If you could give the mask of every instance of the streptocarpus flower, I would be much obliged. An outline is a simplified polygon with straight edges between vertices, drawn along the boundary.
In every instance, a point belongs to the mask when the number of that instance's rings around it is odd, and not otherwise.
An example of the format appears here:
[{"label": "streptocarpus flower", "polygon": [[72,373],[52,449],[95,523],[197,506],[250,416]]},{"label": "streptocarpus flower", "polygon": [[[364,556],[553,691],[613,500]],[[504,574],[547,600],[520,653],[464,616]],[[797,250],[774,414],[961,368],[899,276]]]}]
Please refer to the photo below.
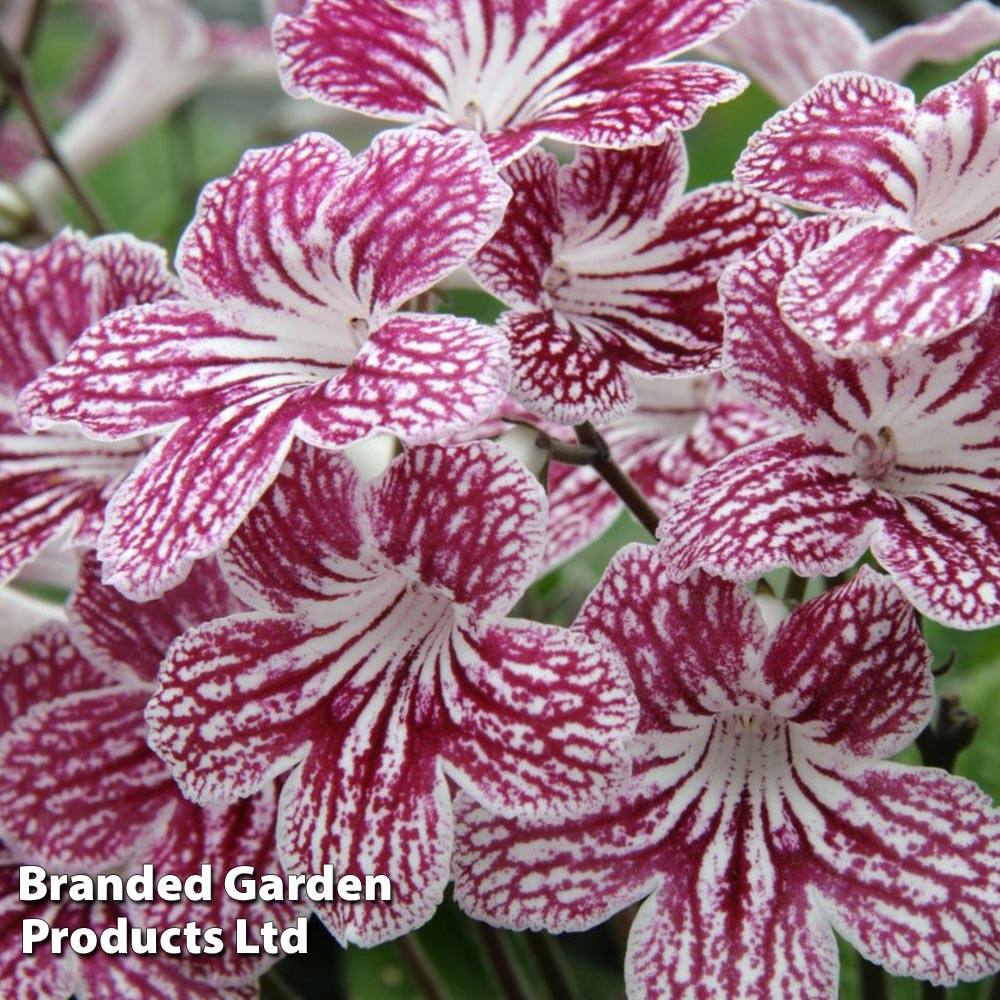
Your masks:
[{"label": "streptocarpus flower", "polygon": [[738,23],[703,48],[705,55],[740,68],[770,92],[782,106],[791,104],[825,76],[845,70],[856,70],[893,80],[901,80],[921,61],[953,63],[991,47],[1000,40],[1000,10],[987,0],[970,0],[952,11],[917,24],[900,28],[872,43],[856,20],[834,5],[814,0],[759,0]]},{"label": "streptocarpus flower", "polygon": [[169,431],[115,495],[99,545],[107,581],[143,600],[182,580],[192,562],[222,545],[277,474],[293,437],[337,449],[382,429],[409,441],[428,440],[473,424],[503,397],[508,379],[506,343],[500,334],[469,320],[394,311],[465,261],[496,228],[509,196],[478,136],[396,131],[382,135],[358,159],[329,137],[312,132],[283,147],[247,152],[234,175],[209,184],[178,250],[177,265],[188,299],[123,311],[87,331],[63,362],[50,369],[21,395],[22,412],[35,428],[75,420],[93,436],[118,441],[168,426]]},{"label": "streptocarpus flower", "polygon": [[552,154],[534,149],[503,172],[515,194],[501,228],[470,265],[475,279],[514,310],[501,315],[499,326],[511,341],[513,393],[532,411],[560,422],[607,421],[634,408],[635,396],[630,369],[670,376],[699,374],[719,366],[723,323],[715,286],[725,266],[750,252],[793,217],[786,210],[726,183],[683,195],[689,168],[681,134],[671,131],[661,146],[622,151],[580,148],[572,165],[562,166]]},{"label": "streptocarpus flower", "polygon": [[698,566],[742,582],[778,566],[789,566],[804,576],[831,575],[849,568],[868,548],[921,612],[955,628],[977,628],[1000,622],[1000,422],[1000,300],[976,322],[946,338],[885,357],[837,359],[799,337],[784,322],[777,303],[779,288],[798,260],[852,230],[843,220],[815,217],[776,235],[748,260],[727,272],[719,286],[728,322],[723,370],[730,382],[752,402],[788,425],[788,433],[735,452],[682,488],[659,528],[661,549],[678,576]]},{"label": "streptocarpus flower", "polygon": [[64,536],[70,543],[94,546],[103,521],[108,498],[148,448],[144,440],[98,443],[67,427],[35,435],[24,434],[16,416],[16,403],[20,390],[49,366],[60,360],[83,330],[114,311],[138,303],[150,303],[177,295],[177,282],[169,273],[163,250],[123,234],[92,239],[66,229],[36,251],[0,244],[0,582],[7,580],[48,543]]},{"label": "streptocarpus flower", "polygon": [[69,607],[70,627],[51,625],[0,657],[0,690],[11,711],[0,732],[0,837],[16,857],[56,871],[99,872],[114,868],[127,872],[150,862],[158,874],[193,875],[207,862],[214,876],[211,903],[186,901],[126,904],[127,915],[134,926],[162,928],[194,922],[200,927],[222,927],[228,944],[219,956],[187,957],[199,979],[233,986],[252,981],[275,958],[238,953],[234,934],[238,916],[259,927],[269,920],[282,927],[292,924],[300,909],[290,902],[233,902],[223,890],[223,875],[238,865],[254,865],[258,873],[280,873],[274,833],[278,789],[271,781],[252,797],[231,806],[199,807],[184,798],[163,762],[148,748],[143,714],[159,664],[172,640],[188,626],[241,609],[213,563],[201,563],[184,583],[160,600],[137,605],[100,582],[100,568],[92,555],[85,562]]},{"label": "streptocarpus flower", "polygon": [[282,863],[289,872],[311,872],[330,862],[339,874],[386,874],[392,882],[393,900],[364,906],[332,902],[314,907],[339,940],[371,945],[402,934],[428,920],[443,897],[452,854],[452,790],[457,786],[504,815],[573,815],[600,804],[619,781],[638,712],[619,657],[562,628],[502,617],[534,576],[544,540],[545,497],[537,481],[499,444],[475,443],[450,449],[434,446],[409,450],[377,481],[364,487],[345,457],[297,446],[274,487],[249,516],[220,558],[232,587],[257,611],[190,629],[171,649],[148,713],[152,744],[195,802],[232,801],[293,766],[281,794],[278,833]]},{"label": "streptocarpus flower", "polygon": [[729,69],[704,63],[672,63],[666,61],[710,39],[736,21],[752,0],[409,0],[370,0],[362,5],[349,0],[312,0],[301,17],[278,17],[273,31],[283,86],[294,97],[308,97],[390,120],[472,128],[483,134],[498,165],[509,162],[546,136],[582,145],[622,148],[663,142],[670,130],[693,127],[708,107],[736,97],[746,86],[745,77]]},{"label": "streptocarpus flower", "polygon": [[[633,412],[600,429],[615,461],[626,472],[658,513],[665,514],[678,490],[697,474],[739,448],[783,431],[784,426],[725,389],[721,379],[666,379],[634,375],[637,405]],[[552,464],[548,468],[549,518],[548,538],[543,566],[555,566],[601,535],[622,511],[622,502],[592,467]]]},{"label": "streptocarpus flower", "polygon": [[932,341],[978,318],[1000,282],[1000,53],[992,53],[955,82],[935,90],[918,105],[909,89],[861,73],[843,73],[826,79],[794,105],[771,119],[750,141],[735,169],[736,180],[800,207],[843,215],[855,224],[804,256],[781,284],[779,303],[784,318],[796,331],[838,355],[885,353],[909,341]]},{"label": "streptocarpus flower", "polygon": [[889,580],[864,568],[851,583],[801,606],[769,634],[754,601],[744,589],[701,573],[674,585],[652,548],[635,545],[620,552],[581,612],[576,628],[616,649],[628,663],[643,706],[632,780],[610,804],[591,817],[559,824],[501,819],[463,798],[457,805],[456,899],[472,915],[503,926],[561,931],[590,927],[632,903],[645,900],[632,924],[624,972],[630,1000],[686,1000],[723,996],[747,1000],[834,1000],[837,987],[837,948],[831,927],[887,970],[947,984],[1000,969],[1000,813],[974,784],[937,769],[905,767],[881,761],[909,744],[927,721],[934,701],[929,654],[909,605]]}]

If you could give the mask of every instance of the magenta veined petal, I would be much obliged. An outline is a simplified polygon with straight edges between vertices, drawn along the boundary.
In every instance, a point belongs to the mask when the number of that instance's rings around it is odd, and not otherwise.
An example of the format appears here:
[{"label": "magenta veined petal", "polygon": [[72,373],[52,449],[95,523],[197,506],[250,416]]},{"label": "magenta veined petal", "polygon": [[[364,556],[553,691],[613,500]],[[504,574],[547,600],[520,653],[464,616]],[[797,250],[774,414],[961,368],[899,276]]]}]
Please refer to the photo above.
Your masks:
[{"label": "magenta veined petal", "polygon": [[458,126],[483,133],[498,164],[508,163],[546,135],[585,145],[625,148],[662,142],[670,129],[692,127],[709,106],[735,97],[745,87],[745,78],[729,69],[702,63],[665,63],[669,59],[714,36],[735,21],[748,5],[747,0],[656,0],[650,4],[629,0],[575,0],[571,3],[450,3],[430,8],[380,0],[359,8],[343,0],[315,0],[298,16],[279,16],[273,32],[282,82],[288,92],[392,120]]},{"label": "magenta veined petal", "polygon": [[106,577],[134,598],[151,599],[183,579],[193,561],[219,550],[274,478],[294,437],[337,449],[382,430],[419,443],[475,425],[508,389],[508,353],[502,334],[465,319],[392,313],[395,308],[465,262],[499,225],[509,194],[478,135],[444,136],[421,130],[380,135],[369,150],[354,159],[330,138],[310,133],[283,147],[247,152],[233,175],[208,185],[177,255],[187,299],[131,307],[93,325],[61,360],[21,393],[21,415],[34,429],[75,421],[92,437],[119,440],[162,430],[164,436],[116,492],[98,543]]},{"label": "magenta veined petal", "polygon": [[758,252],[726,273],[720,287],[728,324],[723,364],[728,378],[751,401],[788,425],[788,434],[735,452],[685,486],[659,527],[662,551],[679,577],[698,565],[740,581],[783,564],[806,576],[847,570],[869,547],[919,610],[956,628],[977,628],[998,620],[1000,609],[993,557],[999,540],[995,503],[998,452],[993,381],[998,359],[995,304],[979,321],[949,336],[894,355],[837,359],[804,340],[785,324],[778,305],[779,289],[801,255],[844,228],[835,217],[807,220],[772,238]]},{"label": "magenta veined petal", "polygon": [[688,163],[681,134],[672,132],[662,145],[628,150],[580,148],[571,164],[561,166],[553,155],[535,149],[503,171],[514,192],[512,207],[498,231],[471,263],[473,276],[514,310],[502,316],[499,324],[511,342],[514,394],[533,412],[561,423],[605,422],[624,416],[636,403],[632,372],[675,377],[697,375],[719,367],[723,325],[715,286],[726,265],[741,258],[793,218],[786,210],[733,185],[715,185],[683,196]]},{"label": "magenta veined petal", "polygon": [[[409,448],[377,479],[362,486],[343,456],[296,446],[273,486],[231,541],[221,561],[237,591],[259,610],[191,627],[170,649],[146,713],[152,744],[192,800],[229,803],[286,772],[278,818],[280,855],[288,871],[312,871],[329,862],[342,872],[387,874],[399,895],[377,906],[323,905],[318,912],[341,940],[370,945],[403,934],[431,917],[450,874],[454,785],[510,815],[579,815],[624,780],[625,746],[637,723],[637,707],[623,664],[607,648],[567,630],[503,618],[535,573],[545,538],[545,497],[539,484],[509,452],[494,443]],[[338,522],[310,514],[319,495],[343,511]],[[300,567],[293,556],[305,545],[312,555]]]},{"label": "magenta veined petal", "polygon": [[[561,931],[589,928],[624,906],[642,901],[626,953],[626,984],[631,1000],[665,996],[828,997],[835,995],[838,961],[832,929],[845,933],[864,955],[898,973],[946,983],[977,978],[999,969],[1000,813],[970,782],[935,769],[902,767],[877,760],[913,738],[931,708],[930,654],[904,597],[891,581],[870,571],[800,607],[770,634],[745,590],[701,573],[675,585],[651,546],[631,546],[617,555],[585,607],[576,626],[611,643],[625,658],[637,684],[657,698],[633,744],[633,778],[598,813],[562,824],[498,817],[462,799],[456,833],[456,899],[472,915],[503,926]],[[842,619],[848,626],[829,648],[827,632],[813,626]],[[890,694],[883,705],[870,699],[888,665]],[[856,709],[873,728],[845,724]]]},{"label": "magenta veined petal", "polygon": [[994,149],[1000,132],[1000,54],[992,53],[953,83],[938,88],[917,105],[912,93],[899,85],[860,73],[841,73],[826,78],[790,108],[776,115],[751,139],[733,173],[737,180],[803,208],[840,213],[858,224],[804,255],[786,279],[780,300],[784,317],[800,334],[839,356],[883,354],[942,338],[982,317],[1000,280],[1000,171]]}]

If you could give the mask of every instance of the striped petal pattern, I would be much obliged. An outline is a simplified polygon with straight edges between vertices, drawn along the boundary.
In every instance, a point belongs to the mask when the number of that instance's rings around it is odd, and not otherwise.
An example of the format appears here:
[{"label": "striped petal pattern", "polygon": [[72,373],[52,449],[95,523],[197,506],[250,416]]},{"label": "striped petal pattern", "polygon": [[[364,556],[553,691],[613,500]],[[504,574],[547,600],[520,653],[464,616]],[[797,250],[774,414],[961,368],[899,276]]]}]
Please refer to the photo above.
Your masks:
[{"label": "striped petal pattern", "polygon": [[511,341],[514,393],[532,411],[562,423],[612,420],[636,406],[630,368],[654,375],[693,375],[718,367],[722,342],[722,317],[715,286],[726,265],[743,257],[792,218],[786,211],[731,185],[716,185],[683,197],[687,176],[687,159],[681,134],[673,132],[661,146],[624,151],[580,148],[572,165],[561,166],[553,155],[535,149],[503,172],[515,192],[512,207],[496,235],[471,263],[476,280],[515,310],[501,317],[501,327]]},{"label": "striped petal pattern", "polygon": [[[213,901],[209,907],[188,901],[130,905],[128,915],[134,926],[163,929],[193,921],[199,926],[221,926],[230,934],[229,946],[217,958],[188,955],[162,973],[180,996],[219,996],[217,989],[253,981],[275,959],[237,953],[234,936],[236,915],[258,926],[271,919],[280,927],[291,926],[300,909],[291,903],[262,901],[236,905],[223,891],[224,874],[237,865],[253,864],[259,874],[280,874],[275,835],[277,788],[273,783],[236,805],[201,809],[185,800],[164,763],[149,749],[144,712],[158,665],[175,636],[189,626],[240,608],[214,564],[203,564],[175,591],[158,601],[137,605],[100,582],[100,567],[92,555],[85,559],[69,611],[69,626],[50,625],[8,652],[0,668],[0,689],[6,718],[0,719],[0,836],[12,855],[57,871],[98,872],[116,868],[128,872],[152,862],[158,874],[195,875],[206,862],[214,872]],[[88,960],[77,974],[99,976],[103,996],[138,996],[137,986],[126,983],[136,970],[111,972]],[[52,920],[100,921],[101,907],[53,907]],[[103,978],[125,976],[114,995]],[[213,986],[182,991],[189,979],[193,985],[207,979]],[[73,956],[60,960],[73,969]]]},{"label": "striped petal pattern", "polygon": [[852,582],[803,605],[768,635],[755,604],[743,589],[702,574],[675,585],[651,547],[631,546],[619,553],[582,611],[576,627],[613,645],[626,660],[640,693],[655,692],[635,742],[633,779],[600,813],[564,824],[501,819],[464,798],[459,804],[455,897],[470,914],[505,926],[560,931],[589,927],[625,906],[645,899],[632,926],[626,958],[626,986],[632,1000],[734,996],[759,1000],[826,1000],[836,995],[837,952],[831,928],[846,934],[864,955],[895,972],[947,983],[980,977],[1000,968],[1000,812],[968,782],[936,770],[884,764],[875,758],[908,743],[926,722],[933,706],[930,657],[909,604],[887,578],[863,569]]},{"label": "striped petal pattern", "polygon": [[101,529],[108,498],[146,452],[147,442],[98,443],[69,428],[34,435],[25,434],[15,416],[19,391],[47,368],[59,361],[86,327],[119,309],[177,295],[177,281],[169,274],[163,250],[124,234],[91,239],[66,229],[40,248],[28,251],[9,245],[0,246],[0,513],[0,582],[9,579],[47,544],[62,537],[75,544],[93,546]]},{"label": "striped petal pattern", "polygon": [[91,327],[64,358],[28,387],[21,397],[21,414],[35,429],[73,420],[95,437],[119,440],[166,428],[166,435],[117,492],[98,544],[107,578],[132,597],[149,600],[181,581],[193,562],[222,546],[277,473],[295,436],[337,449],[381,429],[418,442],[463,429],[494,407],[507,388],[507,347],[501,335],[467,320],[392,314],[402,302],[461,265],[498,226],[509,195],[479,137],[415,131],[384,133],[357,159],[329,137],[308,133],[287,146],[247,152],[234,174],[208,185],[176,257],[187,299],[126,309]]},{"label": "striped petal pattern", "polygon": [[747,0],[574,0],[568,3],[534,0],[400,3],[377,0],[359,7],[348,0],[313,0],[299,17],[279,16],[273,29],[282,83],[292,96],[307,97],[395,121],[425,121],[474,129],[484,135],[498,166],[513,160],[545,136],[585,145],[619,148],[661,143],[670,130],[693,127],[708,107],[736,96],[746,83],[739,73],[704,63],[665,63],[670,58],[706,41],[734,22],[749,4]]},{"label": "striped petal pattern", "polygon": [[1000,621],[996,556],[1000,554],[1000,527],[995,500],[1000,454],[997,421],[1000,346],[994,333],[1000,317],[995,303],[976,323],[943,339],[886,357],[836,359],[812,346],[787,327],[778,306],[778,289],[800,256],[845,228],[830,217],[805,221],[772,238],[758,253],[727,273],[720,288],[728,320],[724,365],[727,377],[750,400],[788,426],[786,435],[739,451],[697,477],[683,489],[660,526],[661,551],[679,577],[697,565],[742,582],[776,566],[790,566],[802,575],[834,574],[850,567],[869,548],[916,606],[932,618],[958,628],[978,628]]},{"label": "striped petal pattern", "polygon": [[894,83],[854,72],[828,77],[786,111],[776,114],[750,142],[735,169],[736,180],[802,207],[848,214],[859,225],[807,254],[786,277],[778,297],[785,320],[797,331],[839,356],[882,354],[914,342],[925,343],[941,338],[982,316],[1000,280],[1000,160],[995,153],[1000,130],[1000,54],[993,53],[953,83],[937,89],[918,106],[911,92]]},{"label": "striped petal pattern", "polygon": [[[151,743],[195,802],[234,801],[292,766],[282,791],[278,822],[281,858],[288,871],[309,873],[330,862],[341,872],[387,874],[395,888],[392,901],[361,907],[334,902],[317,905],[321,916],[339,940],[369,945],[400,935],[430,918],[448,882],[453,830],[450,782],[506,815],[575,815],[597,805],[623,777],[624,744],[637,722],[633,696],[618,657],[567,630],[503,618],[533,576],[544,545],[545,499],[538,484],[517,460],[497,444],[477,443],[451,448],[433,446],[409,450],[376,481],[362,488],[345,457],[296,446],[275,485],[233,538],[222,561],[236,588],[257,610],[192,628],[172,646],[147,713]],[[344,512],[338,523],[314,517],[322,502]],[[312,550],[297,575],[294,553]]]}]

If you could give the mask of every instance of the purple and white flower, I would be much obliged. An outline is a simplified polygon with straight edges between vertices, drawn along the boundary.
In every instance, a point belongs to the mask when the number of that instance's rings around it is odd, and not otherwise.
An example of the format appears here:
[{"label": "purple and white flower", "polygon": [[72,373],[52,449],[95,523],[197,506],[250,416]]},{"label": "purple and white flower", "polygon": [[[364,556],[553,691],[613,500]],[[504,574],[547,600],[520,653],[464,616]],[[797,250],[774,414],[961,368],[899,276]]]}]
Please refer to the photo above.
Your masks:
[{"label": "purple and white flower", "polygon": [[25,434],[17,418],[17,398],[24,386],[62,358],[85,329],[120,308],[177,297],[178,285],[168,270],[163,250],[124,234],[91,239],[67,229],[35,251],[0,244],[0,582],[7,580],[51,542],[63,539],[78,545],[95,546],[110,496],[149,448],[145,439],[96,443],[69,426],[33,435]]},{"label": "purple and white flower", "polygon": [[133,926],[157,928],[195,924],[224,928],[227,946],[219,956],[186,959],[199,979],[228,986],[252,982],[275,958],[239,953],[234,936],[238,917],[257,927],[271,920],[281,928],[292,924],[300,909],[293,904],[276,902],[235,903],[223,890],[224,873],[239,865],[253,865],[259,874],[280,874],[274,835],[278,788],[272,781],[247,800],[228,806],[197,806],[184,798],[163,762],[148,748],[144,712],[161,661],[173,639],[189,626],[242,609],[213,563],[201,563],[184,583],[160,600],[137,605],[100,582],[100,568],[92,555],[85,561],[69,607],[69,625],[51,623],[0,657],[0,684],[9,713],[0,730],[0,838],[17,858],[55,870],[94,873],[115,869],[128,872],[150,862],[158,874],[173,873],[185,878],[209,863],[213,874],[212,903],[152,901],[123,908]]},{"label": "purple and white flower", "polygon": [[489,291],[513,309],[500,317],[499,327],[511,341],[513,393],[532,411],[561,423],[608,421],[633,409],[636,401],[631,371],[664,376],[695,375],[719,367],[723,322],[715,287],[725,265],[742,258],[793,217],[784,209],[727,183],[683,195],[689,170],[682,135],[671,131],[660,146],[623,151],[580,148],[573,163],[562,167],[554,156],[539,149],[530,152],[503,171],[515,194],[501,228],[470,265],[474,277]]},{"label": "purple and white flower", "polygon": [[348,0],[312,0],[300,17],[278,17],[273,31],[283,85],[292,96],[311,98],[385,119],[473,129],[483,134],[498,165],[508,163],[546,136],[581,145],[622,148],[662,143],[671,130],[693,127],[708,107],[736,97],[747,84],[742,74],[708,63],[667,61],[705,42],[735,22],[752,0],[475,0],[370,0],[362,5]]},{"label": "purple and white flower", "polygon": [[198,802],[234,801],[292,767],[281,794],[278,833],[281,860],[289,872],[312,872],[329,862],[339,873],[385,873],[393,885],[392,902],[316,904],[316,910],[340,941],[371,945],[403,934],[431,918],[449,879],[453,835],[452,794],[459,787],[503,815],[574,815],[600,805],[624,776],[625,744],[635,726],[637,709],[619,657],[562,628],[503,617],[535,574],[544,541],[545,498],[540,486],[516,459],[492,442],[449,448],[434,446],[409,450],[378,480],[364,487],[347,458],[297,445],[276,484],[249,516],[220,558],[232,587],[255,611],[190,629],[171,649],[147,715],[152,746],[167,761],[186,794]]},{"label": "purple and white flower", "polygon": [[505,395],[508,378],[507,346],[501,334],[463,318],[396,312],[402,304],[466,261],[497,228],[509,195],[478,136],[399,131],[383,134],[357,159],[331,138],[312,132],[285,146],[247,152],[233,175],[208,185],[178,251],[177,266],[187,299],[127,309],[88,329],[67,356],[21,394],[21,412],[35,429],[73,420],[95,438],[122,442],[153,431],[167,432],[114,496],[98,546],[107,579],[131,596],[146,600],[182,579],[193,561],[221,547],[276,475],[294,438],[337,449],[382,430],[408,441],[426,441],[473,424]]},{"label": "purple and white flower", "polygon": [[774,116],[750,141],[734,171],[736,180],[797,206],[846,218],[854,224],[803,256],[781,284],[779,302],[783,317],[797,332],[838,355],[884,353],[913,341],[929,342],[981,317],[1000,281],[1000,53],[992,53],[956,81],[933,91],[918,105],[908,88],[860,73],[844,73],[827,78],[790,108]]},{"label": "purple and white flower", "polygon": [[698,567],[744,582],[776,567],[789,566],[802,576],[833,575],[848,568],[869,549],[920,611],[952,627],[970,629],[1000,623],[1000,421],[1000,301],[995,302],[977,322],[942,339],[888,356],[837,359],[801,338],[785,323],[778,304],[779,290],[798,261],[853,230],[849,222],[828,217],[807,220],[773,237],[751,258],[727,272],[719,286],[728,322],[723,368],[732,385],[754,404],[786,425],[788,432],[740,450],[698,476],[679,493],[659,528],[660,547],[677,576]]},{"label": "purple and white flower", "polygon": [[472,916],[515,929],[579,930],[595,925],[628,905],[643,901],[630,932],[625,975],[630,1000],[738,997],[742,1000],[834,1000],[839,959],[833,929],[886,970],[945,984],[1000,970],[1000,813],[974,784],[937,769],[907,767],[883,761],[908,745],[927,722],[934,702],[929,653],[908,603],[889,580],[864,568],[851,583],[801,606],[769,634],[755,602],[743,588],[703,574],[673,585],[652,548],[635,545],[620,552],[581,612],[576,628],[616,650],[629,665],[643,707],[631,781],[607,807],[591,816],[558,824],[500,818],[463,796],[457,804],[456,899]]}]

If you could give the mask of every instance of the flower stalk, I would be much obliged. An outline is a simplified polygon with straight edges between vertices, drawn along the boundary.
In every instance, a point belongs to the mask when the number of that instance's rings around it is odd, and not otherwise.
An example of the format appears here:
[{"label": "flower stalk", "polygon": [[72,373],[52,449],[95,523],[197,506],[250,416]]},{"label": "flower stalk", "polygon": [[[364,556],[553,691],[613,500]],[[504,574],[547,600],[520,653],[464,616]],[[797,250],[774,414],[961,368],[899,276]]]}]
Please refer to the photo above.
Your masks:
[{"label": "flower stalk", "polygon": [[0,38],[0,79],[25,116],[48,158],[60,174],[66,186],[83,213],[91,230],[98,235],[107,232],[109,228],[101,213],[85,189],[82,182],[60,154],[42,117],[20,60]]}]

